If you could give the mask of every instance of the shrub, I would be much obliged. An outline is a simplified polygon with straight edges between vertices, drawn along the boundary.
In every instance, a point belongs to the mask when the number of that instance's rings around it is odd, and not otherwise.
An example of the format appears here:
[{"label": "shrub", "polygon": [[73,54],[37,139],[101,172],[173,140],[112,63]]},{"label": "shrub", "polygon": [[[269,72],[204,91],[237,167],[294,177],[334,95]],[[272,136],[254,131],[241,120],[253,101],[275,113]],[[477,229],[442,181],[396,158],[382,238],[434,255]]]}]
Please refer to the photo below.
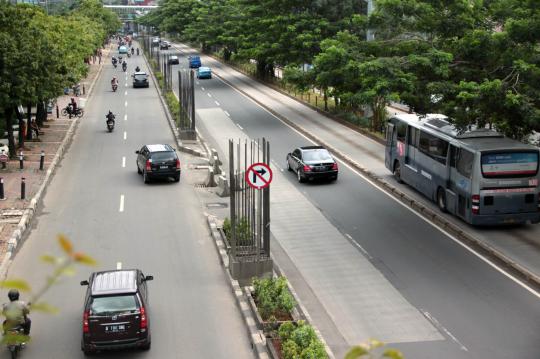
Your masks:
[{"label": "shrub", "polygon": [[277,331],[282,342],[282,355],[284,359],[328,359],[327,354],[323,344],[318,338],[312,326],[308,325],[303,321],[299,321],[296,327],[290,322],[283,323]]},{"label": "shrub", "polygon": [[278,335],[282,342],[284,342],[290,339],[291,337],[292,332],[294,331],[296,327],[295,326],[292,322],[288,321],[287,321],[280,326],[278,330]]},{"label": "shrub", "polygon": [[[236,227],[236,231],[237,245],[245,246],[249,245],[253,245],[253,241],[251,233],[251,229],[248,221],[246,217],[241,217],[237,220]],[[232,231],[232,226],[231,222],[229,218],[225,218],[223,225],[223,230],[226,236],[229,243],[231,243]]]},{"label": "shrub", "polygon": [[311,342],[318,339],[314,330],[310,325],[306,325],[302,320],[298,326],[291,334],[290,339],[294,341],[301,348],[307,348],[310,346]]},{"label": "shrub", "polygon": [[267,320],[272,315],[279,317],[280,313],[282,315],[290,313],[296,304],[288,289],[286,278],[282,276],[277,278],[257,279],[253,280],[255,299],[256,297],[259,312],[263,320]]},{"label": "shrub", "polygon": [[179,115],[179,111],[180,107],[179,102],[176,97],[172,91],[168,91],[170,92],[165,93],[165,99],[172,116],[175,120],[178,119]]},{"label": "shrub", "polygon": [[300,357],[298,353],[299,349],[297,345],[294,341],[290,340],[283,343],[281,352],[284,359],[300,359]]}]

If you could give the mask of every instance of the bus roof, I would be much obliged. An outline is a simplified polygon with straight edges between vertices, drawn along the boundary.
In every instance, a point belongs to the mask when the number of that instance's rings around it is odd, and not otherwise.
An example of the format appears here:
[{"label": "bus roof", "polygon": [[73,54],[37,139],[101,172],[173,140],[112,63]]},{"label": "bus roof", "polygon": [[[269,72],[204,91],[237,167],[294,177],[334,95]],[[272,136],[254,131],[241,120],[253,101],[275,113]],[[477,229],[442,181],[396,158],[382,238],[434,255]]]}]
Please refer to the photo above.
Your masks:
[{"label": "bus roof", "polygon": [[436,134],[440,137],[449,141],[455,141],[460,143],[469,148],[479,151],[485,151],[505,149],[516,150],[516,149],[529,150],[539,150],[537,147],[511,139],[496,131],[482,128],[477,128],[465,131],[461,131],[448,121],[448,117],[442,114],[428,114],[424,116],[420,116],[416,114],[395,114],[391,118],[400,120],[425,131],[432,134]]}]

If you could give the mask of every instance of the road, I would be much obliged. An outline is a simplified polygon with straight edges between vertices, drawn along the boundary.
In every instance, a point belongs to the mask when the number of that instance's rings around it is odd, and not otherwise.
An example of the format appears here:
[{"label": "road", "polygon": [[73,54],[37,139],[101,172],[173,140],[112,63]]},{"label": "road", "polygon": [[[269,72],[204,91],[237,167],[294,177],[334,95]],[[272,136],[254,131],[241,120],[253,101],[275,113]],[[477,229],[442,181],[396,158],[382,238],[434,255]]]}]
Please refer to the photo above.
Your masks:
[{"label": "road", "polygon": [[[538,295],[527,290],[456,242],[450,237],[375,187],[353,170],[340,163],[340,178],[336,183],[324,184],[318,183],[298,184],[293,175],[285,171],[284,176],[300,192],[339,230],[365,250],[371,262],[401,294],[437,328],[444,340],[394,342],[392,346],[402,350],[408,358],[539,358],[540,344],[538,338],[540,303]],[[286,154],[297,146],[312,144],[308,140],[219,79],[215,77],[210,80],[199,80],[196,86],[196,109],[221,108],[243,133],[253,139],[265,137],[272,143],[271,159],[283,170]],[[182,44],[170,52],[181,52],[180,63],[174,70],[187,67],[186,55],[194,52]],[[202,126],[203,132],[216,147],[223,138]],[[209,65],[222,73],[226,67],[204,56],[202,64]],[[231,79],[242,86],[251,80],[239,76]],[[337,347],[334,351],[343,352],[345,348]],[[310,218],[305,218],[306,223],[310,223]]]},{"label": "road", "polygon": [[[123,352],[101,355],[105,358],[253,358],[245,328],[213,246],[194,187],[190,183],[190,174],[186,167],[191,158],[180,154],[183,172],[180,183],[153,183],[146,186],[136,171],[134,151],[148,143],[174,143],[153,84],[147,89],[132,89],[129,77],[108,63],[96,85],[71,146],[47,190],[41,210],[32,230],[10,268],[9,277],[24,277],[36,288],[46,280],[47,267],[37,259],[44,253],[60,254],[54,239],[58,233],[64,233],[72,240],[76,249],[89,254],[100,262],[97,268],[77,268],[77,274],[54,286],[44,299],[61,309],[58,315],[33,313],[32,340],[21,357],[45,359],[71,359],[84,357],[80,349],[82,310],[85,288],[79,285],[79,281],[87,278],[92,270],[114,269],[120,261],[123,268],[138,268],[156,277],[149,285],[151,325],[153,344],[149,352]],[[116,114],[116,127],[113,133],[106,133],[105,115],[109,109]],[[130,73],[137,65],[146,70],[142,56],[128,59]],[[120,87],[116,93],[112,93],[109,82],[114,74],[120,78]],[[0,357],[7,358],[8,352],[2,351]]]}]

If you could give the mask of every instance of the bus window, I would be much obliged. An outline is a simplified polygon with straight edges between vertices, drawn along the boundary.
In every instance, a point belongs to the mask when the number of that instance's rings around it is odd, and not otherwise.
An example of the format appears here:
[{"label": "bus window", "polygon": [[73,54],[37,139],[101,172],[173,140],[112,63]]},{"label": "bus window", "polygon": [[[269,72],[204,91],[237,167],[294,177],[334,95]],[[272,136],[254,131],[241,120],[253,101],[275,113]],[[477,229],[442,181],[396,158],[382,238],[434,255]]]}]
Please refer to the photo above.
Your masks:
[{"label": "bus window", "polygon": [[461,148],[456,151],[458,151],[458,155],[456,163],[456,168],[459,173],[463,176],[470,179],[471,178],[474,161],[474,153],[468,151]]},{"label": "bus window", "polygon": [[452,145],[450,145],[450,167],[455,168],[456,168],[456,163],[457,161],[459,148],[456,147]]},{"label": "bus window", "polygon": [[446,165],[446,161],[449,143],[444,140],[427,133],[420,131],[419,146],[420,151],[436,160],[437,161],[445,165]]},{"label": "bus window", "polygon": [[401,121],[397,123],[397,140],[403,142],[405,142],[406,136],[407,124]]},{"label": "bus window", "polygon": [[388,147],[391,147],[392,142],[393,138],[394,128],[394,124],[390,123],[388,123],[386,137],[387,142],[386,142]]},{"label": "bus window", "polygon": [[417,146],[417,139],[419,130],[413,127],[409,126],[409,132],[408,145],[409,145],[416,148]]}]

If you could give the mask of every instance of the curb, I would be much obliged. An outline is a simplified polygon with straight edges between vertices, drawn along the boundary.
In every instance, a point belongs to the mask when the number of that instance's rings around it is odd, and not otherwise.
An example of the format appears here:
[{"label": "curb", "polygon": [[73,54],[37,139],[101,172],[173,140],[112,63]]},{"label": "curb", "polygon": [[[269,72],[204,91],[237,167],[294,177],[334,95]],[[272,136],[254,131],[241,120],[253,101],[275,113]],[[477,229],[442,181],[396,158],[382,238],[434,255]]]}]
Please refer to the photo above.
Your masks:
[{"label": "curb", "polygon": [[[196,149],[183,145],[179,137],[178,129],[171,113],[165,100],[157,79],[155,78],[154,71],[151,66],[146,56],[143,51],[142,55],[149,70],[152,80],[157,91],[159,96],[160,102],[166,115],[167,121],[175,139],[176,145],[180,151],[184,152],[200,157],[206,157],[206,154]],[[178,100],[178,98],[176,95],[173,90],[173,93]],[[197,130],[197,136],[201,137]]]},{"label": "curb", "polygon": [[208,215],[207,217],[207,221],[213,241],[219,256],[220,262],[227,277],[227,281],[234,295],[236,304],[240,311],[248,332],[252,348],[255,352],[257,358],[262,359],[271,359],[266,348],[266,338],[261,330],[257,328],[256,323],[248,303],[238,282],[232,278],[228,270],[229,261],[225,246],[221,239],[215,219],[215,217]]},{"label": "curb", "polygon": [[[0,263],[0,278],[5,278],[12,259],[27,233],[38,206],[41,202],[46,189],[52,178],[55,169],[66,150],[70,145],[74,134],[78,126],[80,119],[75,117],[64,137],[64,138],[53,159],[46,173],[45,177],[38,190],[30,202],[27,208],[25,209],[16,229],[13,233],[8,241],[8,247],[6,253]],[[105,62],[103,60],[95,77],[91,84],[87,94],[87,99],[91,98],[96,81],[100,76]]]},{"label": "curb", "polygon": [[238,88],[218,74],[214,72],[221,80],[258,104],[279,119],[305,136],[317,143],[324,146],[332,152],[337,157],[360,172],[371,180],[380,188],[413,209],[422,216],[431,220],[441,229],[450,233],[458,239],[466,243],[482,254],[488,257],[504,267],[522,280],[535,286],[540,289],[540,277],[524,267],[497,249],[489,245],[464,231],[461,227],[449,221],[439,214],[384,180],[380,178],[368,169],[337,149],[332,145],[322,140],[318,137],[275,111],[241,89]]}]

